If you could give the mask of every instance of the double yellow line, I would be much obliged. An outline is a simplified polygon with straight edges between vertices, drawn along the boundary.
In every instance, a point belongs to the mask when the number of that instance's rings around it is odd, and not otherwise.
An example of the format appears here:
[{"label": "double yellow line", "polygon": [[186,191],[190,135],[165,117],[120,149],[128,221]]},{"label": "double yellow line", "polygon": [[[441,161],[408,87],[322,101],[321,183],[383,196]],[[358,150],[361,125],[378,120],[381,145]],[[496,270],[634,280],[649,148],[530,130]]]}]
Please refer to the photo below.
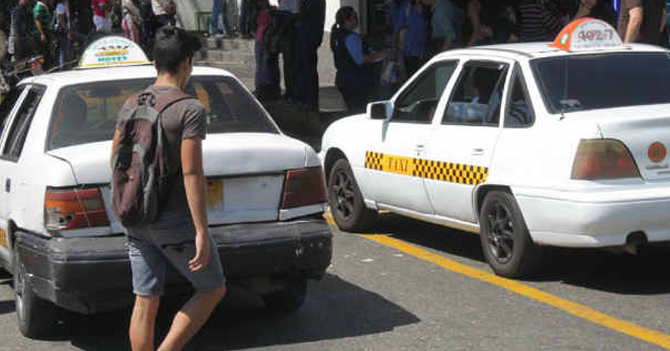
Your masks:
[{"label": "double yellow line", "polygon": [[[399,240],[383,235],[376,235],[366,234],[361,236],[365,238],[393,248],[420,259],[437,265],[451,271],[485,282],[498,286],[518,294],[558,309],[591,322],[664,348],[670,350],[670,335],[650,329],[607,315],[584,305],[559,297],[509,279],[503,278],[491,273],[465,265]],[[323,216],[331,225],[336,226],[331,214],[327,213]]]}]

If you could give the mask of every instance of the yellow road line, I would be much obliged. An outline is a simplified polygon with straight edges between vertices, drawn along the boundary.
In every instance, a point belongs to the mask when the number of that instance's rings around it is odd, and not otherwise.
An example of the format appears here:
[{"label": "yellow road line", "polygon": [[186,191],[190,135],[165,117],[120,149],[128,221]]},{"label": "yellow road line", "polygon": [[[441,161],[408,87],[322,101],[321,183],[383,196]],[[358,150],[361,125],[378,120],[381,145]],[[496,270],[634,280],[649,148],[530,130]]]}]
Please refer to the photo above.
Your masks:
[{"label": "yellow road line", "polygon": [[[437,265],[453,272],[495,285],[529,298],[561,310],[570,314],[627,335],[634,337],[670,350],[670,336],[605,314],[586,306],[545,292],[509,279],[503,278],[491,273],[465,265],[399,240],[380,234],[366,234],[361,236],[365,238],[396,249],[420,259]],[[332,225],[336,225],[329,213],[323,216]]]}]

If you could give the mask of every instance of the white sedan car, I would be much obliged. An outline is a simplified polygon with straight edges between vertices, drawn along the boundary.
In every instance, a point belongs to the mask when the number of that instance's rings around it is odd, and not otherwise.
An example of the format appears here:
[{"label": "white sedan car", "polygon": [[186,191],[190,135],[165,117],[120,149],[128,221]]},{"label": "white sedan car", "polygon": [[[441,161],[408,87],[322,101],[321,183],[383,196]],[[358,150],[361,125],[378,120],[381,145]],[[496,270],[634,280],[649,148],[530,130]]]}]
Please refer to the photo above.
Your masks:
[{"label": "white sedan car", "polygon": [[[0,142],[0,166],[3,188],[0,192],[0,264],[13,274],[19,329],[25,336],[38,337],[53,331],[56,306],[84,314],[124,307],[133,300],[130,269],[124,229],[111,213],[109,152],[118,112],[126,99],[152,83],[156,75],[155,69],[123,38],[102,38],[86,50],[91,61],[82,60],[82,67],[92,67],[25,79],[0,105],[0,116],[3,126]],[[223,70],[195,66],[186,91],[198,97],[208,110],[206,139],[203,143],[205,173],[208,178],[207,202],[210,231],[217,245],[228,281],[250,287],[262,296],[269,307],[287,311],[296,310],[305,300],[307,279],[320,278],[330,264],[332,252],[332,235],[322,215],[326,205],[324,176],[317,154],[310,146],[284,135],[262,107],[235,77]],[[188,289],[189,285],[175,270],[168,273],[166,292]]]},{"label": "white sedan car", "polygon": [[537,271],[544,246],[577,247],[620,247],[634,252],[638,245],[670,240],[670,166],[666,146],[670,144],[670,54],[662,48],[640,44],[623,45],[613,29],[593,21],[581,21],[565,28],[555,43],[510,44],[449,51],[434,57],[388,101],[369,104],[367,114],[348,117],[331,124],[324,135],[321,155],[327,177],[330,205],[335,222],[344,230],[359,231],[369,227],[379,209],[479,234],[486,260],[497,274],[515,278]]}]

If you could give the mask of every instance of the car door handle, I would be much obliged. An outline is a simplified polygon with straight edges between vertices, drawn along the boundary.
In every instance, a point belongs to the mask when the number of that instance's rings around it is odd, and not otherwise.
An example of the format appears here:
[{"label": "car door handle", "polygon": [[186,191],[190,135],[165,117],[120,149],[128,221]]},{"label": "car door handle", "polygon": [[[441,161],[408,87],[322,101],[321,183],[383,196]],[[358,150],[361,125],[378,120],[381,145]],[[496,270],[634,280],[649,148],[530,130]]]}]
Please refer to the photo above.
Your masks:
[{"label": "car door handle", "polygon": [[5,186],[5,190],[8,194],[10,192],[11,188],[11,181],[8,177],[6,180]]},{"label": "car door handle", "polygon": [[481,156],[479,155],[484,155],[484,149],[482,148],[476,148],[472,149],[472,155]]},{"label": "car door handle", "polygon": [[424,151],[425,147],[425,145],[421,144],[417,144],[415,147],[415,151],[420,152]]}]

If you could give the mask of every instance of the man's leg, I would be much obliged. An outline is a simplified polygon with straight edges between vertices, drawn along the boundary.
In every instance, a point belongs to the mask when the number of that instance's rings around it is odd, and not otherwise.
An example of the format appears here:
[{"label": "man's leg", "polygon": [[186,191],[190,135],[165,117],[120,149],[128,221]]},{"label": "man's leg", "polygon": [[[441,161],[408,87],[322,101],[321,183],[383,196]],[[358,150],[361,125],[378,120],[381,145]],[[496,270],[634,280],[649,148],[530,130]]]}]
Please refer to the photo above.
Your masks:
[{"label": "man's leg", "polygon": [[155,322],[160,300],[160,296],[141,296],[137,295],[131,318],[129,330],[129,334],[131,345],[133,351],[154,351],[154,344]]},{"label": "man's leg", "polygon": [[210,316],[214,309],[226,294],[226,287],[222,286],[210,291],[196,293],[181,309],[174,317],[173,322],[167,335],[157,350],[160,351],[179,351],[186,345],[201,328]]}]

